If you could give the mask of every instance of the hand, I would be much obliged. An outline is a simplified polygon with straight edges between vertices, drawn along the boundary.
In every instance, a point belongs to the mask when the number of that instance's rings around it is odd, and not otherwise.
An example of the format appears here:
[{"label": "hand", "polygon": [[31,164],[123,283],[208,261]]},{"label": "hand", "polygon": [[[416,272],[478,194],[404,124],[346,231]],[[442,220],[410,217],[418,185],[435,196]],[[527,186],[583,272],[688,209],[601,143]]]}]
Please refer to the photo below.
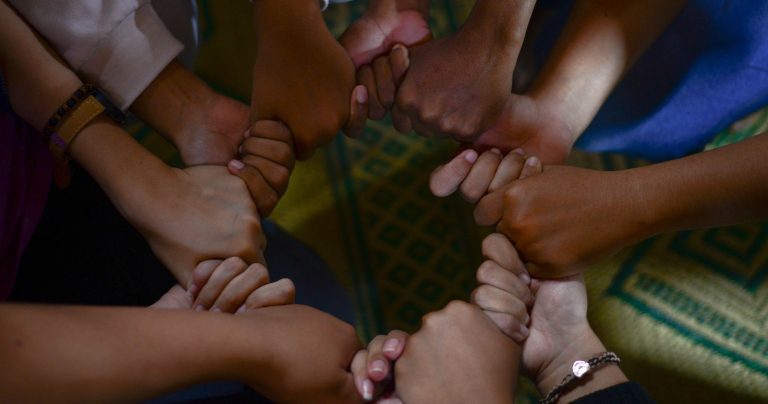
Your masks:
[{"label": "hand", "polygon": [[228,165],[230,172],[240,177],[245,181],[262,217],[267,217],[272,211],[280,198],[286,190],[294,164],[293,146],[291,133],[282,123],[274,121],[258,121],[252,125],[239,149],[241,156],[240,160],[231,160]]},{"label": "hand", "polygon": [[409,5],[397,0],[371,0],[363,15],[349,26],[338,40],[346,50],[357,68],[371,64],[376,58],[388,54],[395,44],[410,46],[428,41],[432,36],[427,20],[429,12],[429,2],[412,1]]},{"label": "hand", "polygon": [[538,100],[531,96],[512,94],[509,98],[497,122],[492,127],[473,142],[475,146],[482,148],[494,147],[504,151],[520,148],[527,154],[535,155],[541,159],[544,164],[564,164],[578,135],[576,125],[572,123],[575,119],[567,106]]},{"label": "hand", "polygon": [[498,232],[502,233],[515,243],[533,277],[557,278],[575,274],[626,246],[650,235],[645,216],[646,205],[642,194],[632,179],[630,170],[607,172],[564,166],[545,167],[544,173],[512,183],[482,198],[475,209],[475,220],[482,225],[495,225]]},{"label": "hand", "polygon": [[330,142],[350,117],[350,103],[357,104],[352,92],[355,86],[354,65],[344,49],[333,37],[325,25],[317,2],[288,2],[273,0],[264,0],[253,3],[257,51],[254,65],[251,114],[252,120],[280,120],[291,130],[296,156],[301,160],[309,158],[315,149]]},{"label": "hand", "polygon": [[393,110],[393,123],[400,132],[407,132],[412,129],[424,136],[449,136],[460,141],[472,141],[496,122],[511,91],[514,62],[490,53],[494,51],[480,38],[459,32],[449,37],[435,40],[411,49],[409,68],[397,93],[396,105]]},{"label": "hand", "polygon": [[430,190],[435,196],[445,197],[459,190],[461,196],[468,202],[473,204],[486,194],[497,190],[515,180],[523,179],[541,172],[542,168],[541,163],[537,157],[525,155],[522,149],[517,149],[503,157],[498,148],[483,152],[478,159],[478,152],[472,149],[467,149],[458,154],[449,162],[436,168],[430,175]]},{"label": "hand", "polygon": [[484,239],[482,245],[482,251],[486,261],[481,264],[477,271],[477,279],[479,286],[472,292],[471,301],[483,310],[488,316],[499,328],[503,332],[518,343],[522,343],[529,335],[528,325],[530,318],[528,311],[534,302],[530,287],[531,279],[513,246],[502,234],[494,233]]},{"label": "hand", "polygon": [[499,330],[493,322],[476,306],[455,300],[441,310],[425,316],[420,330],[409,338],[405,350],[395,366],[397,396],[405,402],[423,403],[428,402],[453,403],[467,403],[472,402],[485,403],[512,402],[512,387],[517,376],[516,344]]},{"label": "hand", "polygon": [[367,402],[377,398],[379,403],[402,404],[401,400],[397,398],[393,390],[394,370],[393,364],[401,355],[405,347],[408,334],[398,330],[393,330],[387,336],[382,335],[376,336],[369,344],[367,348],[359,350],[354,356],[351,366],[352,371],[358,391]]},{"label": "hand", "polygon": [[176,284],[157,301],[148,307],[150,308],[157,309],[191,309],[193,301],[193,297],[180,285]]},{"label": "hand", "polygon": [[210,260],[200,263],[193,272],[187,289],[189,297],[194,300],[188,307],[200,311],[210,309],[211,311],[241,314],[247,310],[252,310],[263,307],[291,304],[295,302],[295,287],[290,279],[285,278],[275,282],[270,283],[269,274],[266,268],[260,264],[247,265],[241,258],[232,257],[225,260]]},{"label": "hand", "polygon": [[[432,34],[426,21],[429,13],[429,1],[375,0],[370,2],[368,8],[364,14],[349,26],[339,40],[349,54],[357,69],[357,83],[366,86],[368,97],[367,116],[372,119],[381,120],[393,106],[397,89],[409,65],[407,46],[412,46],[431,40]],[[345,131],[349,137],[357,137],[361,134],[363,125],[348,126]]]},{"label": "hand", "polygon": [[352,326],[318,310],[306,306],[294,305],[287,305],[264,308],[244,313],[242,317],[252,319],[267,343],[264,348],[267,352],[266,357],[247,367],[246,371],[252,374],[250,384],[260,393],[275,402],[298,403],[339,403],[360,401],[353,377],[349,370],[352,359],[361,346]]},{"label": "hand", "polygon": [[176,169],[168,170],[169,174],[153,181],[147,195],[133,197],[137,200],[146,200],[125,214],[144,236],[157,256],[171,271],[181,284],[187,285],[192,270],[201,262],[213,258],[237,256],[249,263],[264,263],[263,252],[266,243],[256,208],[242,180],[228,173],[226,167],[208,166],[198,166],[182,170]]},{"label": "hand", "polygon": [[535,1],[510,2],[488,0],[476,2],[470,15],[460,31],[449,37],[441,39],[413,48],[410,54],[410,67],[398,91],[396,106],[393,110],[393,122],[396,128],[402,132],[414,130],[423,136],[446,135],[461,141],[473,141],[496,122],[512,90],[512,75]]}]

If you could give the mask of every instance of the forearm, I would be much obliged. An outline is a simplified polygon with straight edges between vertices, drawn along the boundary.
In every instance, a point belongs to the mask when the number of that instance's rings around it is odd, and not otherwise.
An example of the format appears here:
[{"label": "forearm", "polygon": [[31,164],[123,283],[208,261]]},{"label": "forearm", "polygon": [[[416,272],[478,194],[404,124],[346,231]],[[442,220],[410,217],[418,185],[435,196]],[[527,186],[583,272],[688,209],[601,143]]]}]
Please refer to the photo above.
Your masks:
[{"label": "forearm", "polygon": [[768,146],[768,134],[762,134],[735,144],[671,161],[630,170],[628,179],[633,185],[636,195],[641,204],[639,212],[645,219],[648,235],[685,229],[722,226],[765,219],[768,215],[768,166],[765,157]]},{"label": "forearm", "polygon": [[[233,316],[178,310],[150,310],[134,308],[100,308],[15,305],[1,305],[0,310],[0,369],[0,396],[12,402],[134,402],[197,383],[214,380],[243,378],[238,371],[244,367],[236,349],[243,347],[238,336],[248,333],[239,328],[238,320]],[[256,336],[246,335],[255,342]]]},{"label": "forearm", "polygon": [[[591,358],[606,351],[605,347],[588,325],[582,334],[560,350],[559,354],[543,369],[536,375],[534,382],[541,395],[545,396],[559,384],[560,384],[565,376],[572,373],[572,366],[575,361],[586,361]],[[582,378],[578,380],[562,394],[557,402],[563,403],[569,402],[592,393],[627,381],[626,377],[618,366],[609,364],[594,369]]]},{"label": "forearm", "polygon": [[536,1],[532,0],[477,0],[467,20],[460,30],[462,34],[482,36],[489,45],[495,57],[507,58],[512,61],[516,60],[524,39]]},{"label": "forearm", "polygon": [[545,66],[533,87],[531,95],[536,99],[558,105],[568,120],[572,131],[577,137],[584,131],[621,78],[671,22],[685,4],[686,0],[647,0],[636,2],[622,2],[607,0],[581,0],[575,5],[570,18]]}]

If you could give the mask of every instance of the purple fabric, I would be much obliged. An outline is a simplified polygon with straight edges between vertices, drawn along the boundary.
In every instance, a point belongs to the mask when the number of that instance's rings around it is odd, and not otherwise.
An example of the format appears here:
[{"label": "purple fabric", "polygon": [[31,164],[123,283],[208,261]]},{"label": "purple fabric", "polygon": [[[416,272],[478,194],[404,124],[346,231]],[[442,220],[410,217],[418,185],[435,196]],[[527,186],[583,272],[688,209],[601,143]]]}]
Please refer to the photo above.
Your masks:
[{"label": "purple fabric", "polygon": [[45,146],[39,133],[7,109],[0,108],[0,301],[4,301],[8,296],[13,286],[21,256],[31,237],[43,211],[52,177],[52,156]]}]

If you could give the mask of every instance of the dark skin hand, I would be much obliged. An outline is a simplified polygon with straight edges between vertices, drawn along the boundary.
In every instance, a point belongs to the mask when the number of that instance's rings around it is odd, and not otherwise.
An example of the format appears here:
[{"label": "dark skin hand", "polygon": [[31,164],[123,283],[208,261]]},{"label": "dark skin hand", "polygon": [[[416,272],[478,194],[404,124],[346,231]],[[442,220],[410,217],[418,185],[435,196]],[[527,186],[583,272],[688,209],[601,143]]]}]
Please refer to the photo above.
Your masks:
[{"label": "dark skin hand", "polygon": [[251,121],[268,120],[279,120],[287,126],[293,135],[293,143],[296,157],[301,160],[309,158],[317,148],[330,142],[350,119],[350,100],[355,86],[354,65],[344,49],[333,37],[323,21],[318,2],[314,0],[296,0],[289,2],[274,0],[261,0],[254,3],[253,10],[257,52],[253,70]]},{"label": "dark skin hand", "polygon": [[393,110],[393,123],[400,132],[407,132],[412,129],[424,136],[448,136],[461,141],[473,141],[496,122],[512,90],[512,74],[533,7],[534,1],[508,2],[496,0],[482,0],[477,2],[467,21],[458,32],[451,36],[433,41],[414,48],[410,51],[410,66],[397,93],[396,105]]}]

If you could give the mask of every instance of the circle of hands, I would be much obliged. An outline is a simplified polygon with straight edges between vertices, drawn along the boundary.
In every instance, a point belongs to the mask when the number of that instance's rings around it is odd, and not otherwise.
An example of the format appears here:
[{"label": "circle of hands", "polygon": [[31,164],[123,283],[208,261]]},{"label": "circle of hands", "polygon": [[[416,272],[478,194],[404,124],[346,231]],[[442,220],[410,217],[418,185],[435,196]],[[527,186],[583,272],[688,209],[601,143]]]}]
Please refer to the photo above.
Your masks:
[{"label": "circle of hands", "polygon": [[[321,21],[303,32],[258,34],[251,107],[218,94],[208,97],[203,113],[191,116],[186,127],[190,141],[177,146],[188,169],[177,172],[182,181],[191,184],[189,199],[230,211],[204,219],[219,237],[195,238],[196,230],[182,225],[180,241],[160,234],[147,235],[151,246],[166,265],[195,266],[186,288],[177,285],[151,307],[168,309],[181,308],[233,313],[246,317],[259,308],[259,321],[291,317],[291,322],[275,322],[269,331],[281,335],[272,355],[278,369],[271,384],[261,379],[256,389],[275,401],[305,402],[377,400],[381,402],[494,402],[510,393],[508,387],[517,374],[518,364],[530,378],[540,377],[560,351],[589,328],[586,318],[587,300],[581,270],[597,258],[621,247],[609,244],[617,235],[605,234],[603,243],[595,226],[561,226],[567,220],[581,216],[586,223],[590,212],[578,212],[602,181],[597,172],[561,166],[572,147],[569,129],[553,106],[539,104],[532,96],[511,93],[515,60],[491,60],[482,52],[490,52],[468,28],[434,41],[424,15],[418,11],[380,7],[368,10],[336,41]],[[363,349],[350,326],[318,310],[294,304],[295,288],[289,279],[271,282],[261,253],[265,244],[259,218],[268,216],[286,190],[295,159],[305,160],[342,130],[352,138],[361,136],[367,119],[382,119],[390,112],[395,129],[427,136],[451,137],[463,143],[456,157],[433,171],[429,188],[440,198],[456,192],[475,206],[476,223],[497,228],[481,245],[486,260],[477,270],[478,286],[472,294],[471,303],[452,302],[442,310],[425,315],[421,329],[411,336],[398,330],[376,337]],[[518,344],[522,345],[522,363],[513,360]],[[297,40],[294,35],[311,35],[312,41]],[[242,203],[241,194],[250,194],[249,203]],[[596,235],[586,246],[584,234]],[[585,192],[584,182],[590,182],[594,190]],[[238,257],[211,261],[211,256]],[[220,175],[228,170],[235,182]],[[206,251],[206,258],[189,252]]]}]

